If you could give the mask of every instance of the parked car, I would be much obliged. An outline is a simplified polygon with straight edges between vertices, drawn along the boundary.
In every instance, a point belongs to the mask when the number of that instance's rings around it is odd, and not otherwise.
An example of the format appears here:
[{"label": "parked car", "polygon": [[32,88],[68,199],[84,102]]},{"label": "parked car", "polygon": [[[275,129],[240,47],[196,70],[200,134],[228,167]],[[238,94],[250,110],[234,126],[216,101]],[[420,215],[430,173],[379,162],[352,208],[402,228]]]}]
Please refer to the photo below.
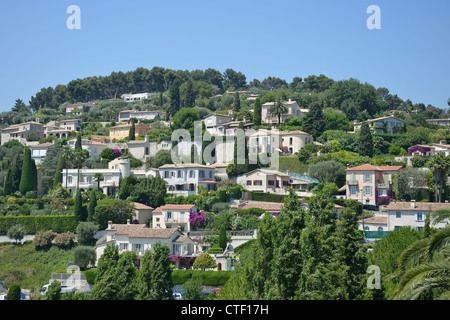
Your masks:
[{"label": "parked car", "polygon": [[174,299],[177,300],[183,300],[182,292],[180,291],[176,291],[178,292],[174,292],[173,295]]},{"label": "parked car", "polygon": [[220,294],[220,288],[213,288],[212,292],[216,293],[217,295]]}]

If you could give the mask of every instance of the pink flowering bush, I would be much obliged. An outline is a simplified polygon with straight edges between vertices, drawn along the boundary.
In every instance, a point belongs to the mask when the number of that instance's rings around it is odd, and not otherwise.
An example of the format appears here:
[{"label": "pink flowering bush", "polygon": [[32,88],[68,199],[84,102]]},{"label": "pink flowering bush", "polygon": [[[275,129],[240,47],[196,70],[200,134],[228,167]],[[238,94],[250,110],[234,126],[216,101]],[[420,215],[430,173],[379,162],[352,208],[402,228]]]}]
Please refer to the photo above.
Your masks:
[{"label": "pink flowering bush", "polygon": [[196,212],[194,213],[190,213],[189,222],[192,227],[197,228],[202,228],[205,226],[206,222],[206,215],[202,212]]}]

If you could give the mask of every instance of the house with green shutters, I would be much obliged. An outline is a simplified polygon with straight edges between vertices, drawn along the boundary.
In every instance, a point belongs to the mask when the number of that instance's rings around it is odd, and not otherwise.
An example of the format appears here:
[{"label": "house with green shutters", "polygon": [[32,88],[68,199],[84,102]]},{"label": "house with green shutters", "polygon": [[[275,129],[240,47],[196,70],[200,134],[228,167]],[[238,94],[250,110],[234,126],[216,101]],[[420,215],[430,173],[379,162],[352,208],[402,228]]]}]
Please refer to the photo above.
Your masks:
[{"label": "house with green shutters", "polygon": [[392,193],[392,175],[397,173],[404,167],[400,166],[376,166],[368,164],[353,167],[347,166],[346,173],[346,198],[360,201],[365,205],[377,206],[389,204]]}]

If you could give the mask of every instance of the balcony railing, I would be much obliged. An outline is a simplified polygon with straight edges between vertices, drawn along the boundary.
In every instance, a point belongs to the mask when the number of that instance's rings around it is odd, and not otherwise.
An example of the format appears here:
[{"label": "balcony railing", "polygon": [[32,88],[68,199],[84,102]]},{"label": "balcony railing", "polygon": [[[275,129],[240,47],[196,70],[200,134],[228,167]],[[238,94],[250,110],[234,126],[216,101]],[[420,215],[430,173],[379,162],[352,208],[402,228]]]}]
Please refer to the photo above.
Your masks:
[{"label": "balcony railing", "polygon": [[358,185],[359,184],[357,180],[355,180],[349,179],[351,180],[347,180],[347,185]]}]

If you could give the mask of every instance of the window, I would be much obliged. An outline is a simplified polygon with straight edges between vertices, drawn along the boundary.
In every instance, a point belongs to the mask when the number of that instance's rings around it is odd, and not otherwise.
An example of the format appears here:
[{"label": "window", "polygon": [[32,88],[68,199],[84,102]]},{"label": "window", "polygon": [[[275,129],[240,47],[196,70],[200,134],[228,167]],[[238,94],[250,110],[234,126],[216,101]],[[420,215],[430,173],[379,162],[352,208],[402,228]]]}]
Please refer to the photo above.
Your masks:
[{"label": "window", "polygon": [[255,186],[261,186],[262,184],[262,180],[255,180],[254,183]]},{"label": "window", "polygon": [[378,195],[381,197],[383,197],[387,196],[387,190],[385,189],[379,189],[378,191]]},{"label": "window", "polygon": [[213,177],[213,173],[211,170],[209,173],[209,178],[212,178]]},{"label": "window", "polygon": [[128,249],[128,243],[120,243],[119,246],[119,250],[121,251],[125,251],[123,250],[127,251]]},{"label": "window", "polygon": [[283,181],[283,186],[288,186],[288,181]]},{"label": "window", "polygon": [[364,176],[364,182],[371,182],[372,178],[371,177],[371,173],[365,173]]},{"label": "window", "polygon": [[364,187],[365,195],[372,195],[372,187],[370,186],[366,186]]},{"label": "window", "polygon": [[199,176],[200,178],[204,178],[205,176],[205,172],[202,170],[199,171]]},{"label": "window", "polygon": [[417,214],[416,212],[416,219],[414,220],[419,221],[423,221],[423,214],[422,212],[418,212]]},{"label": "window", "polygon": [[178,178],[182,178],[182,171],[177,171],[177,176]]},{"label": "window", "polygon": [[417,229],[416,227],[417,231],[423,231],[424,229],[424,227],[417,227]]},{"label": "window", "polygon": [[189,178],[195,178],[195,171],[194,170],[190,170],[189,173]]},{"label": "window", "polygon": [[142,244],[133,244],[133,251],[135,251],[139,253],[140,252],[142,252]]},{"label": "window", "polygon": [[350,186],[350,194],[352,195],[356,195],[358,194],[358,190],[357,186]]},{"label": "window", "polygon": [[291,138],[293,137],[289,138],[289,144],[292,145],[293,143],[293,138]]},{"label": "window", "polygon": [[273,180],[269,180],[268,183],[269,186],[273,186],[274,185],[274,181]]},{"label": "window", "polygon": [[394,230],[399,230],[400,228],[400,226],[394,226]]},{"label": "window", "polygon": [[397,211],[396,214],[396,218],[401,218],[401,212]]},{"label": "window", "polygon": [[168,220],[172,219],[172,212],[167,212],[167,216],[166,214]]},{"label": "window", "polygon": [[383,231],[383,228],[382,227],[378,227],[378,231]]},{"label": "window", "polygon": [[169,171],[165,171],[164,173],[164,177],[167,178],[169,178]]},{"label": "window", "polygon": [[251,185],[250,186],[252,185],[252,181],[251,180],[247,180],[247,185]]}]

